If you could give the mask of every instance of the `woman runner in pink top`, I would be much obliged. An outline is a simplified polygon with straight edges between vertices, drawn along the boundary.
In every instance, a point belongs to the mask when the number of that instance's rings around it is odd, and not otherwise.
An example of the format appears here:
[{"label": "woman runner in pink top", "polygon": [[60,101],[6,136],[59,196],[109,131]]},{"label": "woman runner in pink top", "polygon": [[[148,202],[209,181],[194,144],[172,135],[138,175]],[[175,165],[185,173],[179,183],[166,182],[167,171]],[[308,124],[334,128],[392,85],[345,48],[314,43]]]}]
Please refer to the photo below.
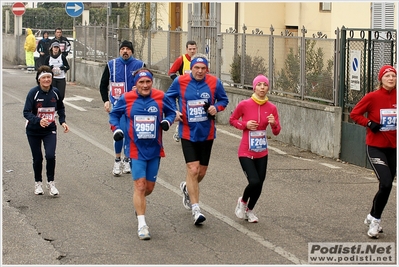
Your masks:
[{"label": "woman runner in pink top", "polygon": [[276,106],[269,101],[267,95],[269,88],[269,79],[263,75],[258,75],[253,81],[253,88],[254,92],[251,98],[241,101],[230,116],[230,124],[236,128],[243,131],[241,141],[238,150],[238,155],[241,166],[248,181],[248,184],[244,190],[243,195],[238,198],[237,205],[235,211],[236,216],[241,219],[245,219],[252,223],[258,222],[258,219],[254,213],[253,210],[261,194],[264,181],[266,177],[267,164],[268,160],[268,147],[266,129],[269,124],[273,134],[278,135],[281,129],[279,118]]}]

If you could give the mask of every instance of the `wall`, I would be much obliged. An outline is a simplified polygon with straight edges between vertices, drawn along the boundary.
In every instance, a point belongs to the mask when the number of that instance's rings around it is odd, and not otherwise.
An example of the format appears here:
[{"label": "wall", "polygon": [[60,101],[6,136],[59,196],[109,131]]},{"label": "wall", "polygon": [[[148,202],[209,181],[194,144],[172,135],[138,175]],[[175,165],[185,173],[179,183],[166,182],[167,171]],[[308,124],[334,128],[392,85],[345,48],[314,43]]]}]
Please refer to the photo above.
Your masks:
[{"label": "wall", "polygon": [[[281,133],[276,137],[269,133],[273,139],[307,150],[319,155],[331,158],[339,158],[341,139],[341,108],[317,104],[273,95],[269,95],[269,100],[277,106],[280,118],[282,129]],[[105,65],[104,63],[91,62],[77,59],[74,65],[76,82],[92,88],[98,88]],[[230,114],[236,106],[241,100],[249,98],[252,94],[252,90],[244,90],[226,86],[225,89],[230,102],[226,110],[218,114],[217,118],[217,122],[221,124],[228,124]],[[16,55],[15,40],[14,36],[3,35],[3,44],[2,58],[19,65],[22,55],[24,59],[24,52],[20,52],[18,56]],[[171,83],[171,79],[167,75],[154,74],[154,87],[166,91]],[[73,69],[72,68],[67,77],[70,81]],[[73,66],[72,61],[69,65]]]}]

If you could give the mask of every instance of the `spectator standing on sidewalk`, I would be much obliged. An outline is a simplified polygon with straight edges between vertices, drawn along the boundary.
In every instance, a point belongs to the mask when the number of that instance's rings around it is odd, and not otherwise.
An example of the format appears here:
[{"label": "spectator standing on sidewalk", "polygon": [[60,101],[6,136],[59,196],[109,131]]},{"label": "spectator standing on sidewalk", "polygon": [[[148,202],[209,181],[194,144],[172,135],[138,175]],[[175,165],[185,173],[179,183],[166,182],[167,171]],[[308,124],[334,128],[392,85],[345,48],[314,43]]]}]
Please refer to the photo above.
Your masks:
[{"label": "spectator standing on sidewalk", "polygon": [[27,28],[26,31],[26,37],[24,46],[26,61],[27,69],[28,73],[34,73],[35,68],[34,53],[34,52],[36,48],[36,41],[32,31],[30,28]]},{"label": "spectator standing on sidewalk", "polygon": [[[145,66],[144,62],[133,57],[134,52],[133,43],[125,39],[120,45],[119,51],[120,57],[110,60],[105,67],[102,76],[100,84],[100,93],[104,104],[104,108],[106,112],[110,113],[113,107],[124,93],[132,90],[134,85],[133,75],[135,71]],[[114,176],[119,176],[123,173],[131,173],[131,166],[129,157],[126,152],[126,148],[129,144],[128,136],[126,132],[126,118],[123,114],[120,119],[121,128],[124,133],[125,138],[118,141],[114,141],[115,160],[112,172]],[[125,156],[123,160],[121,160],[122,148],[123,148]]]},{"label": "spectator standing on sidewalk", "polygon": [[248,185],[245,188],[242,195],[238,199],[235,211],[236,216],[241,219],[245,219],[252,223],[258,222],[258,218],[253,211],[254,208],[261,194],[263,186],[266,176],[268,160],[268,148],[266,128],[269,124],[273,135],[278,135],[281,130],[278,113],[276,106],[269,101],[267,95],[269,88],[269,79],[263,75],[259,75],[253,79],[253,88],[254,92],[250,99],[244,100],[239,103],[231,115],[229,120],[231,125],[238,129],[243,131],[241,141],[238,150],[239,161],[243,171],[248,181]]},{"label": "spectator standing on sidewalk", "polygon": [[389,65],[385,65],[380,70],[378,74],[378,86],[375,91],[366,94],[356,105],[350,114],[351,119],[359,125],[366,127],[366,149],[367,157],[376,175],[379,182],[379,186],[378,191],[374,197],[370,212],[366,217],[364,222],[369,228],[367,233],[370,238],[378,238],[380,233],[382,232],[381,217],[390,195],[392,184],[396,174],[397,162],[397,92],[396,88],[397,80],[397,73],[395,68]]},{"label": "spectator standing on sidewalk", "polygon": [[39,68],[41,65],[45,65],[45,60],[49,55],[50,51],[49,51],[51,44],[51,40],[47,37],[49,37],[49,35],[48,31],[44,31],[42,36],[43,38],[38,42],[36,50],[40,55],[38,65]]}]

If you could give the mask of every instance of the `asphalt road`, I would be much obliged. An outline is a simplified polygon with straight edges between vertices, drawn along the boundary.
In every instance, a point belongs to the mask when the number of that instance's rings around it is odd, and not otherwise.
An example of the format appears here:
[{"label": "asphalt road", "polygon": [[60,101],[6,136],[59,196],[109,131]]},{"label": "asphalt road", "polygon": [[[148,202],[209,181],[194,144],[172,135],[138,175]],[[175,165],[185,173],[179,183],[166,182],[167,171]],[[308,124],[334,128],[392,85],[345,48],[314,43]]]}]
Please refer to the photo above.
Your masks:
[{"label": "asphalt road", "polygon": [[185,176],[185,167],[180,145],[172,139],[173,130],[163,134],[166,157],[162,159],[157,184],[153,193],[148,197],[146,218],[153,239],[146,241],[139,240],[137,236],[137,221],[134,215],[132,200],[132,180],[129,174],[114,178],[111,173],[113,162],[112,135],[98,89],[68,83],[66,90],[66,106],[67,122],[71,130],[68,134],[58,131],[56,176],[55,181],[61,196],[52,199],[47,193],[42,196],[34,195],[34,184],[31,155],[24,128],[25,120],[22,114],[23,106],[27,92],[36,84],[34,74],[29,74],[15,66],[3,62],[2,79],[2,155],[3,229],[2,233],[3,247],[2,263],[9,265],[29,264],[66,265],[144,265],[203,265],[275,265],[308,264],[308,243],[313,242],[351,242],[366,243],[397,242],[397,193],[396,182],[383,215],[384,234],[377,240],[368,238],[363,220],[369,211],[372,199],[378,186],[374,173],[370,170],[319,156],[273,140],[269,140],[270,152],[267,176],[262,194],[255,209],[260,223],[253,224],[237,219],[234,213],[237,198],[242,194],[246,181],[238,161],[237,154],[240,132],[229,125],[219,125],[208,172],[200,186],[201,208],[207,219],[203,226],[194,226],[190,212],[184,209],[179,185]]}]

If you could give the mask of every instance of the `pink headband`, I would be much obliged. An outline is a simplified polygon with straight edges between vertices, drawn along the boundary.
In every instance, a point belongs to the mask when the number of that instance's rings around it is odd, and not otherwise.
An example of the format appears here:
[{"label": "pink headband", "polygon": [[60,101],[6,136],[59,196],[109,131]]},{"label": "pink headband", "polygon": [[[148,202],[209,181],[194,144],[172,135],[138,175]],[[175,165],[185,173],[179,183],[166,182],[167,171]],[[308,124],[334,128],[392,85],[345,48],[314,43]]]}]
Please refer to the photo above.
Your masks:
[{"label": "pink headband", "polygon": [[253,83],[253,90],[255,90],[256,85],[260,82],[265,82],[267,86],[268,84],[269,86],[269,81],[267,77],[263,75],[258,75],[258,76],[254,78]]}]

